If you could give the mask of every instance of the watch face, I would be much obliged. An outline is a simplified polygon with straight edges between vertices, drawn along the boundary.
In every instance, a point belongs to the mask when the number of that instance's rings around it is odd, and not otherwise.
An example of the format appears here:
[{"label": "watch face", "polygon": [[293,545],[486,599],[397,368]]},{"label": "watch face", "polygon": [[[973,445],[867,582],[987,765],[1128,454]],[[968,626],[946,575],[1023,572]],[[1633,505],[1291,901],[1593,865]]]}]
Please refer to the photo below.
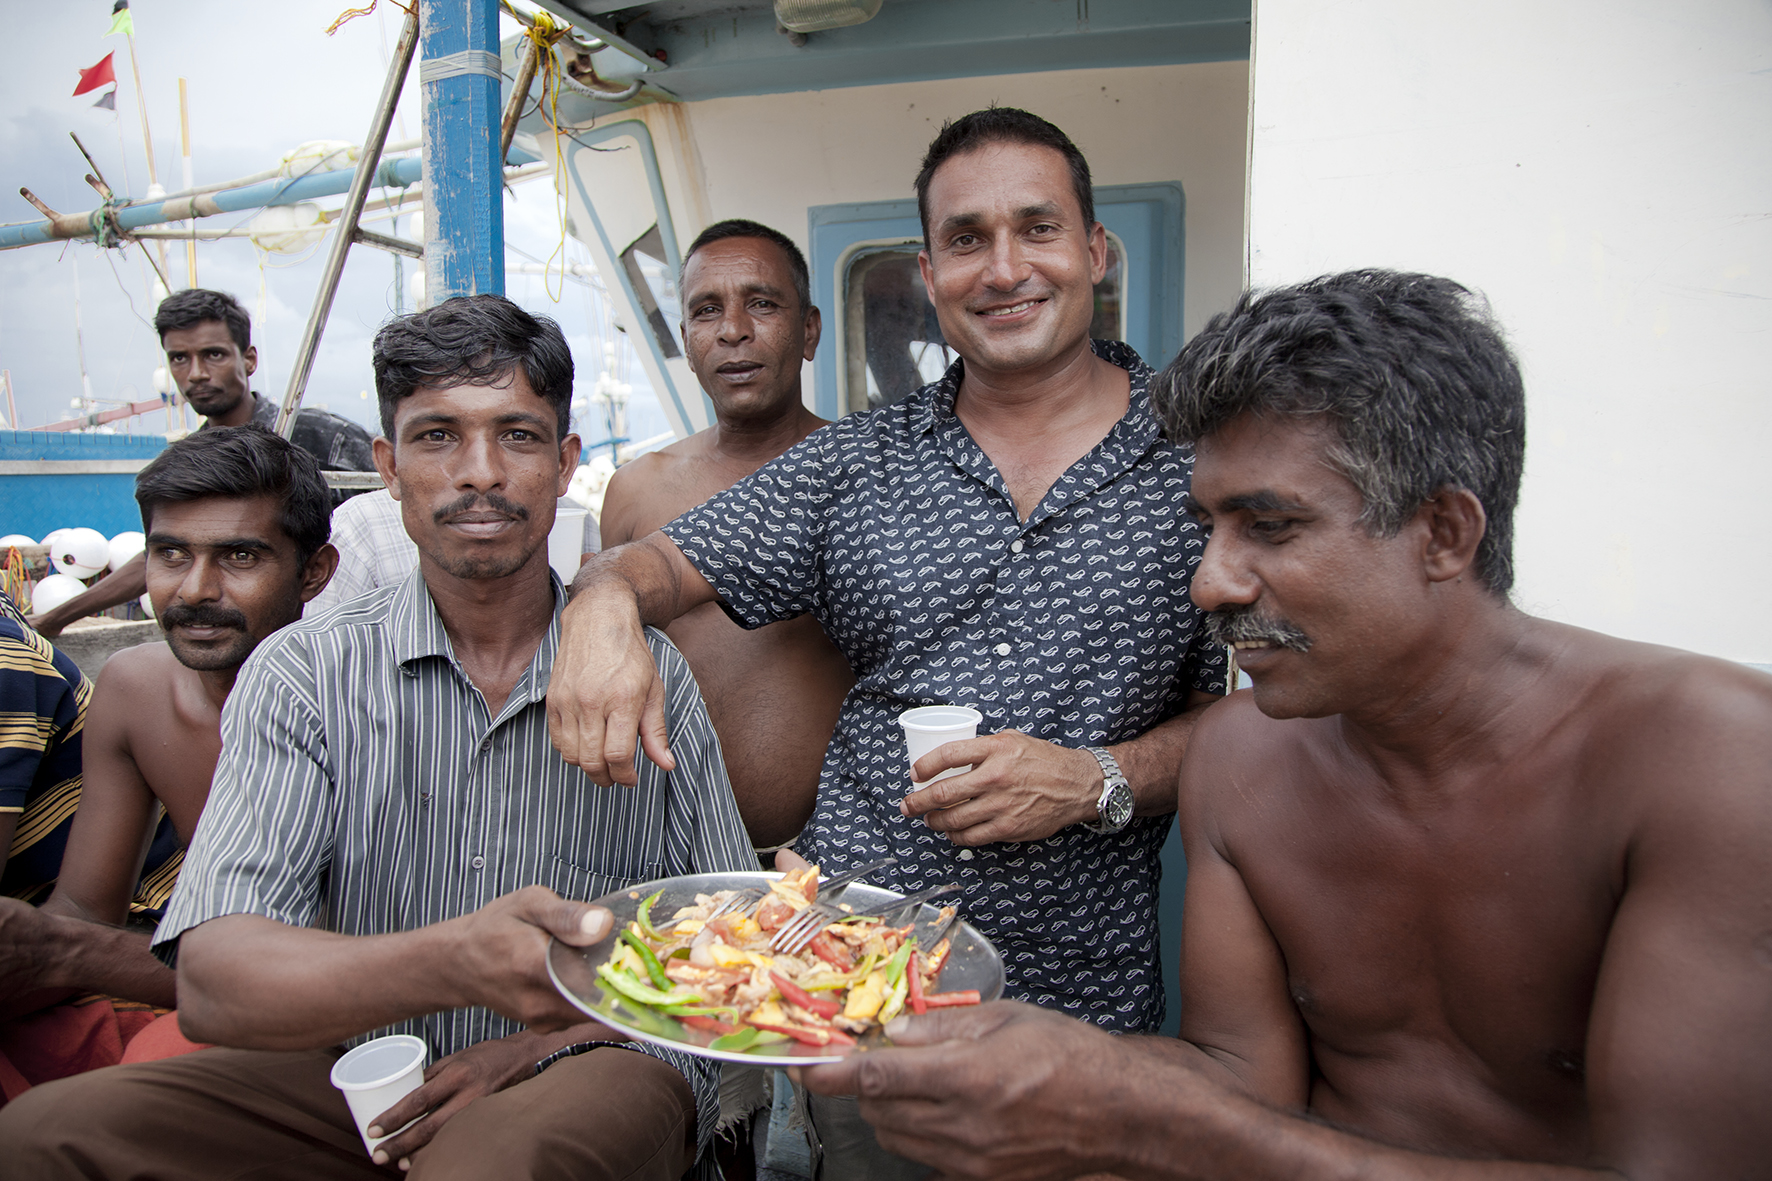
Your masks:
[{"label": "watch face", "polygon": [[1125,781],[1115,785],[1102,809],[1102,821],[1112,830],[1122,829],[1132,818],[1134,807],[1133,794],[1129,785]]}]

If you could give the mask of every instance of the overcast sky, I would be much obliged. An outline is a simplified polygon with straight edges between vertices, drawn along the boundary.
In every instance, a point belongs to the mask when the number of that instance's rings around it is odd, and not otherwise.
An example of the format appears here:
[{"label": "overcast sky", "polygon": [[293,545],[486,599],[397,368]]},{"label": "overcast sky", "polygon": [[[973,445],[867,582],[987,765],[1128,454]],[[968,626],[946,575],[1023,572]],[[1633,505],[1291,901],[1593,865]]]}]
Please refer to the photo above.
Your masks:
[{"label": "overcast sky", "polygon": [[[355,0],[281,0],[274,4],[213,0],[133,0],[138,55],[160,182],[170,192],[181,187],[178,78],[188,79],[194,182],[204,184],[267,170],[296,145],[313,140],[363,142],[403,14],[389,3],[326,36],[325,28]],[[23,185],[60,213],[92,210],[100,200],[81,178],[88,169],[68,135],[78,133],[113,188],[139,198],[150,183],[127,43],[123,36],[106,37],[112,0],[62,0],[58,4],[8,5],[7,30],[16,47],[0,85],[0,222],[23,222],[38,216],[16,191]],[[78,283],[86,367],[96,398],[152,398],[152,374],[162,360],[151,324],[153,278],[137,247],[106,251],[88,243],[55,243],[0,252],[0,366],[11,372],[22,427],[66,418],[82,388],[75,316]],[[253,383],[260,392],[281,399],[331,239],[301,256],[262,254],[245,238],[198,245],[199,284],[233,293],[252,315],[262,363]],[[397,292],[393,256],[360,245],[351,251],[305,398],[373,427],[375,418],[368,345],[377,326],[412,298]],[[604,365],[603,318],[583,283],[567,282],[557,304],[540,276],[509,275],[506,293],[529,310],[559,319],[574,352],[579,393],[588,394]],[[552,183],[546,178],[516,186],[505,200],[510,263],[550,256],[561,238]],[[636,388],[628,432],[638,439],[669,429],[625,344],[617,367]],[[71,98],[80,72],[113,51],[118,81],[115,113],[91,107],[103,90]],[[409,80],[389,139],[416,139],[421,133],[415,77]],[[184,246],[168,244],[168,267],[176,287],[185,285]],[[205,226],[246,225],[251,212],[204,219]],[[137,429],[164,430],[162,413],[135,420]],[[578,421],[587,442],[606,433],[599,422]],[[568,246],[572,262],[589,263],[588,251],[575,241]],[[262,281],[268,314],[257,318]],[[420,264],[405,259],[406,282]]]}]

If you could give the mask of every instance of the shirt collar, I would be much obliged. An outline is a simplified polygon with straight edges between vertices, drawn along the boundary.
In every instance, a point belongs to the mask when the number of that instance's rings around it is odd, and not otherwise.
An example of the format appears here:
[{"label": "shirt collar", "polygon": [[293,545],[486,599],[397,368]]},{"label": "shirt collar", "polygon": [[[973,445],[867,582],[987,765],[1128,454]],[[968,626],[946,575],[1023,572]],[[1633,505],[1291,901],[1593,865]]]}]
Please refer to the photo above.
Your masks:
[{"label": "shirt collar", "polygon": [[[1097,356],[1128,371],[1130,385],[1129,408],[1120,425],[1129,427],[1132,438],[1128,439],[1142,450],[1150,444],[1158,433],[1156,420],[1149,403],[1150,386],[1155,373],[1130,346],[1121,341],[1091,340],[1091,348]],[[915,396],[918,402],[910,412],[910,426],[913,434],[922,435],[933,431],[937,425],[955,416],[954,405],[964,372],[964,360],[957,357],[939,380],[921,388]]]},{"label": "shirt collar", "polygon": [[[450,640],[420,570],[415,568],[394,593],[389,608],[389,627],[395,660],[408,675],[416,675],[416,663],[428,657],[441,657],[459,669]],[[526,681],[530,686],[530,698],[539,700],[546,690],[560,636],[560,618],[565,602],[565,589],[557,574],[550,567],[549,576],[554,608],[550,625],[539,646],[526,677],[512,692],[513,702],[521,695]]]}]

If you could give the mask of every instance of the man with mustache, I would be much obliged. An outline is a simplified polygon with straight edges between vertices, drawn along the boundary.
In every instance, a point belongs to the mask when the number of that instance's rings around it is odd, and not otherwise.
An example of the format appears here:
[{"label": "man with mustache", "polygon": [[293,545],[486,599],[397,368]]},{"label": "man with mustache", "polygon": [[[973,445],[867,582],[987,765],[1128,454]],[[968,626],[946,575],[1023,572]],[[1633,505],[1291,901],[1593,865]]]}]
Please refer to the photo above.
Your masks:
[{"label": "man with mustache", "polygon": [[910,1020],[890,1031],[899,1048],[807,1071],[809,1086],[859,1094],[884,1144],[954,1177],[1068,1178],[1093,1173],[1199,1181],[1340,1178],[1548,1181],[1772,1178],[1772,906],[1772,679],[1739,665],[1533,619],[1511,604],[1513,520],[1524,460],[1525,404],[1520,371],[1482,302],[1456,283],[1429,276],[1367,270],[1251,295],[1209,323],[1159,380],[1157,401],[1171,436],[1197,446],[1191,509],[1212,533],[1191,592],[1255,683],[1202,718],[1180,778],[1180,820],[1188,858],[1180,1039],[1110,1038],[1080,1023],[1014,1003]]},{"label": "man with mustache", "polygon": [[[172,294],[158,306],[154,322],[166,355],[168,372],[184,398],[205,420],[199,430],[254,424],[272,431],[280,405],[251,390],[250,381],[258,366],[258,350],[250,343],[250,317],[233,296],[215,290],[192,288]],[[355,422],[316,408],[304,407],[296,413],[291,439],[327,470],[373,471],[370,434]],[[39,633],[52,638],[71,622],[140,597],[145,589],[145,555],[139,555],[82,594],[31,619]]]},{"label": "man with mustache", "polygon": [[[900,863],[871,880],[907,892],[953,880],[963,885],[963,912],[1003,950],[1010,994],[1123,1031],[1154,1031],[1164,1018],[1157,916],[1160,848],[1172,824],[1175,779],[1199,710],[1224,689],[1224,651],[1200,641],[1187,585],[1205,539],[1179,507],[1188,488],[1191,454],[1163,440],[1148,403],[1149,368],[1123,343],[1089,340],[1095,289],[1108,260],[1085,159],[1061,129],[1025,111],[991,108],[948,123],[929,146],[916,182],[925,237],[920,270],[947,341],[961,357],[942,379],[895,405],[837,421],[658,532],[593,559],[582,568],[550,699],[556,744],[598,781],[630,781],[637,735],[655,762],[670,758],[642,630],[714,601],[749,628],[811,612],[857,675],[829,744],[813,812],[795,851],[832,872],[892,854]],[[853,1107],[818,1100],[811,1109],[827,1176],[897,1176],[906,1164],[880,1159]],[[900,712],[933,703],[973,706],[985,716],[978,739],[945,744],[907,768]]]},{"label": "man with mustache", "polygon": [[[163,907],[203,810],[221,743],[221,713],[241,666],[263,638],[301,617],[303,605],[324,586],[337,558],[327,542],[331,499],[314,458],[273,433],[250,425],[200,432],[169,446],[138,475],[135,488],[146,534],[146,579],[167,640],[121,651],[106,662],[87,712],[83,738],[83,779],[53,894],[39,909],[0,898],[0,990],[13,1011],[30,1008],[31,1016],[8,1027],[14,1067],[31,1084],[115,1061],[138,1018],[121,1016],[109,1052],[95,1052],[86,1033],[108,1016],[89,1001],[43,1009],[48,1001],[89,993],[168,1008],[176,1005],[174,973],[150,954],[148,935],[122,926],[142,906]],[[147,855],[156,867],[143,903],[131,904]],[[173,849],[161,849],[162,813],[170,824]],[[180,1041],[170,1028],[154,1035],[175,1047]]]},{"label": "man with mustache", "polygon": [[[650,636],[678,746],[675,771],[643,763],[636,788],[601,788],[561,759],[548,740],[543,694],[552,671],[564,590],[548,566],[547,535],[580,453],[569,423],[573,362],[560,328],[495,295],[477,295],[388,322],[376,336],[373,358],[385,436],[374,441],[378,465],[421,556],[412,576],[282,631],[261,645],[233,691],[210,799],[155,949],[177,965],[182,1029],[216,1047],[168,1061],[121,1066],[38,1088],[0,1112],[0,1138],[30,1177],[386,1177],[390,1165],[424,1178],[679,1178],[711,1143],[718,1109],[716,1072],[703,1060],[616,1037],[565,1002],[548,978],[550,941],[586,947],[613,933],[610,911],[583,902],[658,877],[756,867],[705,712],[683,659],[660,633]],[[412,1033],[430,1047],[426,1083],[376,1117],[369,1135],[388,1135],[371,1158],[329,1073],[342,1047],[377,1033]]]},{"label": "man with mustache", "polygon": [[[682,263],[683,335],[688,362],[714,406],[716,425],[617,469],[603,501],[603,541],[613,547],[651,533],[767,463],[827,424],[803,406],[801,364],[812,359],[821,335],[820,311],[811,304],[807,265],[797,245],[777,231],[752,221],[733,219],[710,226],[693,241]],[[824,753],[844,697],[855,681],[848,663],[810,614],[747,631],[711,602],[692,610],[666,629],[692,667],[721,741],[736,798],[754,843],[763,857],[792,842],[811,813]]]}]

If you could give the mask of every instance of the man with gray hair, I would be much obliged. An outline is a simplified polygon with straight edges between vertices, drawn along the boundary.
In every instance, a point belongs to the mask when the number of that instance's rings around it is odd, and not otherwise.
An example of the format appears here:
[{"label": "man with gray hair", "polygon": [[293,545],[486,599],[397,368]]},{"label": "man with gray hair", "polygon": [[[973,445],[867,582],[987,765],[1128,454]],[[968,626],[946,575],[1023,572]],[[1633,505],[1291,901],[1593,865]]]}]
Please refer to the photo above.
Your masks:
[{"label": "man with gray hair", "polygon": [[1512,606],[1511,522],[1524,456],[1524,394],[1517,366],[1484,308],[1460,285],[1428,276],[1366,270],[1243,298],[1192,341],[1157,384],[1156,401],[1171,435],[1198,448],[1190,508],[1211,534],[1191,590],[1213,636],[1235,648],[1255,687],[1206,711],[1182,768],[1178,811],[1189,864],[1183,955],[1181,1039],[1113,1038],[1056,1014],[1009,1003],[909,1020],[888,1030],[898,1047],[804,1072],[814,1090],[858,1093],[884,1147],[957,1177],[1326,1178],[1772,1178],[1772,1009],[1766,1002],[1772,951],[1772,680],[1738,665],[1532,619]]}]

